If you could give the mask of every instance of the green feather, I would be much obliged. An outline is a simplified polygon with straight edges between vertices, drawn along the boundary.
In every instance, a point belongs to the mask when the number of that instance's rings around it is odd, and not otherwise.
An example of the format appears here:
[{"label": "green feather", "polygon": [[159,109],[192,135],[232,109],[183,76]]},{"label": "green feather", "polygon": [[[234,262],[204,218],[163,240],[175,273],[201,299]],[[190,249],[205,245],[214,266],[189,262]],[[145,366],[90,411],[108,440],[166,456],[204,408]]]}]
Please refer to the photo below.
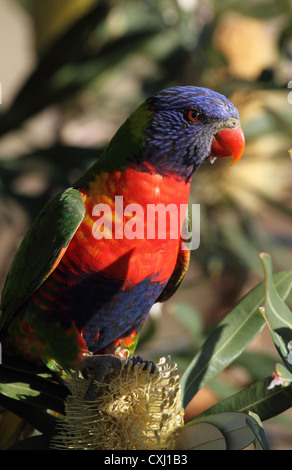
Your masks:
[{"label": "green feather", "polygon": [[57,195],[49,201],[38,215],[26,236],[23,240],[13,261],[3,290],[0,308],[2,312],[0,319],[0,339],[17,311],[23,307],[23,306],[33,293],[44,281],[57,261],[62,249],[66,248],[83,219],[85,214],[85,206],[81,193],[75,189],[70,188]]}]

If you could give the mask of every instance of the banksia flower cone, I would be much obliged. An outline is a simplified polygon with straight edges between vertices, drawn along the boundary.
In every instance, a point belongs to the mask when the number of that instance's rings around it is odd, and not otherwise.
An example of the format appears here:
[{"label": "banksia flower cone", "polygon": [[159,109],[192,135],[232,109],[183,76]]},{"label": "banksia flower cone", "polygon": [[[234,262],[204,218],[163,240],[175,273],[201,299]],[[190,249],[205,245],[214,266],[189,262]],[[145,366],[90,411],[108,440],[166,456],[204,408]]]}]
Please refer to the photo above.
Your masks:
[{"label": "banksia flower cone", "polygon": [[52,439],[52,448],[65,449],[119,450],[176,449],[179,429],[183,426],[183,415],[181,407],[181,394],[176,364],[170,364],[169,359],[161,358],[156,367],[155,373],[151,373],[151,367],[144,371],[145,362],[131,367],[124,365],[120,371],[115,370],[111,374],[107,375],[95,400],[91,402],[85,400],[84,397],[90,381],[77,375],[71,380],[69,385],[71,393],[65,404],[66,418],[60,422],[56,431],[57,435]]}]

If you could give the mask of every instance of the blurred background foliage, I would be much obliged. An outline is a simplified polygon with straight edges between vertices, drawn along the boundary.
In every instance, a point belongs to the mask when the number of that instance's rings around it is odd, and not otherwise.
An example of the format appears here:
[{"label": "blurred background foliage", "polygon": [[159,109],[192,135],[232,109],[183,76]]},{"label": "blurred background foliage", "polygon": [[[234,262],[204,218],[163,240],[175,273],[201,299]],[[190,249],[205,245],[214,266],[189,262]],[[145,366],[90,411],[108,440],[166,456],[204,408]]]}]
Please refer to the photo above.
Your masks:
[{"label": "blurred background foliage", "polygon": [[[163,88],[175,85],[193,85],[209,87],[228,96],[238,108],[247,142],[245,153],[240,162],[230,168],[228,161],[219,161],[201,168],[194,179],[190,202],[201,203],[201,246],[193,252],[189,272],[177,295],[162,308],[156,305],[143,333],[138,353],[152,358],[169,352],[183,371],[208,333],[252,286],[264,278],[258,252],[267,251],[272,255],[275,271],[292,268],[291,238],[292,208],[292,165],[288,151],[292,146],[292,101],[289,97],[289,82],[292,78],[292,0],[245,0],[121,0],[102,1],[90,0],[15,0],[11,2],[1,0],[0,11],[1,50],[0,79],[2,86],[2,99],[0,119],[0,283],[2,287],[13,256],[21,239],[44,203],[56,193],[68,186],[96,159],[121,123],[146,97]],[[274,350],[269,335],[263,332],[251,348],[209,388],[203,391],[202,405],[197,395],[196,407],[207,406],[253,380],[264,377],[274,370]],[[24,56],[20,37],[18,50],[13,46],[15,26],[19,22],[27,41]],[[25,64],[18,78],[17,60]],[[9,96],[5,94],[13,81],[14,87]],[[12,28],[5,20],[8,11]]]}]

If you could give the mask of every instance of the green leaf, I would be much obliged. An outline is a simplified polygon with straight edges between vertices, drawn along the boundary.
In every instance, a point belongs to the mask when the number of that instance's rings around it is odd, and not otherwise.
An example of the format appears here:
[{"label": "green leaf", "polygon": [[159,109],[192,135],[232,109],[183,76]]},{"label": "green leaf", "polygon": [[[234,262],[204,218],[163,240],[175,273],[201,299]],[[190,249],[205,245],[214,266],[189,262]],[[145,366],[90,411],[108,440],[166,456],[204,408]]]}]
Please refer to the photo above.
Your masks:
[{"label": "green leaf", "polygon": [[208,423],[218,428],[225,438],[227,450],[240,450],[246,448],[252,443],[256,442],[256,448],[259,448],[257,440],[261,443],[259,439],[259,426],[257,421],[243,413],[231,412],[221,412],[223,413],[214,414],[200,418],[196,418],[185,425],[184,435],[191,434],[196,432],[196,426],[200,423]]},{"label": "green leaf", "polygon": [[227,450],[226,442],[223,434],[218,427],[210,423],[204,422],[194,423],[190,426],[186,425],[180,430],[178,441],[178,448],[181,450]]},{"label": "green leaf", "polygon": [[[261,421],[259,417],[256,413],[250,412],[247,414],[253,419],[251,420],[247,419],[247,422],[257,437],[258,441],[260,442],[261,446],[264,450],[269,450],[269,446],[267,438]],[[254,424],[254,419],[258,425],[258,429]]]},{"label": "green leaf", "polygon": [[[39,408],[45,409],[49,409],[56,412],[60,414],[64,414],[64,401],[60,401],[50,396],[45,393],[39,392],[35,390],[31,390],[28,384],[21,382],[14,382],[16,383],[4,384],[6,385],[1,384],[0,391],[0,395],[10,398],[14,403],[18,401],[28,403],[33,405]],[[13,412],[17,415],[16,409],[9,408]]]},{"label": "green leaf", "polygon": [[292,383],[292,374],[290,370],[286,368],[283,364],[280,363],[275,365],[277,366],[275,367],[277,376],[279,376],[284,382],[284,384],[288,384]]},{"label": "green leaf", "polygon": [[[219,324],[207,339],[201,349],[196,355],[191,363],[183,375],[181,380],[183,401],[183,405],[185,408],[198,390],[202,387],[210,380],[234,361],[265,326],[265,321],[259,313],[259,309],[263,304],[264,300],[265,288],[264,281],[249,292],[239,303]],[[273,276],[274,284],[280,297],[286,298],[291,289],[292,281],[292,270],[277,273]]]},{"label": "green leaf", "polygon": [[221,401],[202,413],[200,417],[206,416],[228,411],[229,412],[249,413],[250,412],[256,413],[262,421],[269,419],[285,411],[292,406],[292,386],[275,386],[269,389],[269,387],[273,379],[271,376],[263,380],[256,382],[245,389]]},{"label": "green leaf", "polygon": [[274,330],[270,329],[271,336],[278,352],[279,354],[286,364],[290,367],[287,363],[288,357],[290,361],[291,360],[289,355],[290,353],[290,349],[288,352],[288,344],[283,337],[275,332]]},{"label": "green leaf", "polygon": [[265,300],[264,304],[265,310],[265,315],[267,319],[269,325],[272,330],[278,331],[284,329],[287,333],[286,339],[288,340],[292,339],[292,313],[288,306],[283,301],[275,288],[273,280],[272,271],[272,265],[271,256],[266,253],[261,253],[260,258],[263,264],[265,273]]},{"label": "green leaf", "polygon": [[20,359],[9,358],[5,357],[4,364],[0,364],[0,394],[15,401],[23,401],[45,409],[49,409],[59,413],[64,413],[64,401],[70,390],[62,383],[58,382],[59,378],[55,377],[52,372],[48,370],[40,372],[38,368]]},{"label": "green leaf", "polygon": [[265,275],[265,298],[264,307],[261,311],[269,327],[275,345],[279,353],[289,370],[292,371],[292,357],[291,353],[292,345],[292,312],[283,300],[282,300],[274,286],[272,274],[272,261],[270,255],[266,253],[262,253],[260,257],[264,267]]},{"label": "green leaf", "polygon": [[51,410],[60,414],[64,414],[64,403],[65,399],[70,392],[58,375],[44,367],[40,367],[19,358],[3,354],[3,364],[0,364],[0,405],[23,419],[40,432],[49,435],[53,433],[57,419],[52,415]]},{"label": "green leaf", "polygon": [[11,411],[26,421],[34,428],[40,432],[48,435],[52,435],[54,431],[56,426],[57,420],[53,415],[34,405],[30,403],[18,400],[15,400],[3,395],[0,392],[0,405],[6,409]]}]

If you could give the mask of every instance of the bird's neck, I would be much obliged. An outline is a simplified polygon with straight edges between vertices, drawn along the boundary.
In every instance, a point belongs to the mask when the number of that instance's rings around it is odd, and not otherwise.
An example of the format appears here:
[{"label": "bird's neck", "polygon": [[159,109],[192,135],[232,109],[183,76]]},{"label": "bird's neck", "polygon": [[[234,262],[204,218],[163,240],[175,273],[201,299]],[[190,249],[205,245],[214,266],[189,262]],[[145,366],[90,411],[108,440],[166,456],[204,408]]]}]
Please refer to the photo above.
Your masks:
[{"label": "bird's neck", "polygon": [[188,203],[190,188],[190,181],[186,182],[184,178],[180,178],[176,175],[169,174],[164,176],[156,172],[150,165],[145,163],[144,165],[148,169],[143,170],[130,167],[122,171],[102,172],[96,175],[94,180],[90,182],[88,190],[86,192],[88,196],[94,204],[103,203],[107,203],[114,207],[117,201],[122,201],[117,197],[122,197],[124,205],[133,204],[139,205],[145,210],[149,204],[161,204],[167,206],[171,204],[179,205]]},{"label": "bird's neck", "polygon": [[165,176],[167,180],[176,180],[180,185],[183,179],[187,185],[191,180],[193,175],[197,168],[193,162],[189,164],[185,162],[184,154],[185,150],[182,145],[175,148],[170,140],[159,140],[156,135],[155,124],[153,120],[153,114],[147,103],[144,103],[130,116],[118,130],[105,150],[102,155],[92,167],[76,182],[75,187],[80,188],[84,187],[94,181],[100,173],[118,173],[129,169],[133,169],[142,173],[148,173],[154,177],[157,175]]}]

